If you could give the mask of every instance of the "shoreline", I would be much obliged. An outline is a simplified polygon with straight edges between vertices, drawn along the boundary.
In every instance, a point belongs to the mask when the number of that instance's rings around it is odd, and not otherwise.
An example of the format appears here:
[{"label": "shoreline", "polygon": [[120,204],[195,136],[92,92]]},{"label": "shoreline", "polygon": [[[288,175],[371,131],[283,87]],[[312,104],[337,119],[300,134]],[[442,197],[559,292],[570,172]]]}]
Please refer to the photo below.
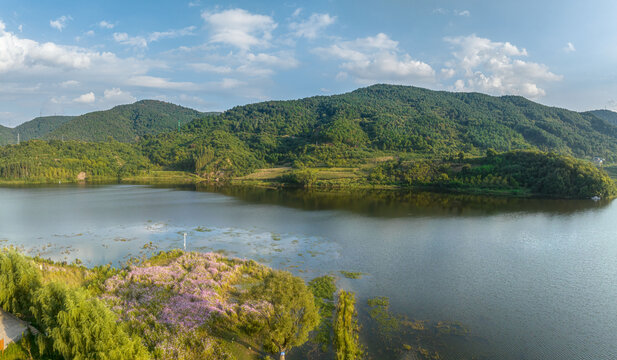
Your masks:
[{"label": "shoreline", "polygon": [[[158,185],[179,186],[201,186],[243,188],[256,188],[278,190],[288,189],[338,193],[358,190],[367,191],[397,191],[428,192],[442,194],[486,196],[504,198],[578,200],[587,200],[586,198],[568,197],[534,193],[524,188],[512,188],[508,189],[473,187],[450,187],[442,184],[428,185],[414,185],[374,184],[362,183],[364,179],[356,178],[357,182],[341,181],[341,179],[320,179],[310,186],[277,181],[273,179],[253,179],[245,177],[239,177],[228,180],[214,181],[203,178],[193,173],[177,171],[153,171],[145,176],[131,176],[120,179],[112,177],[92,177],[81,180],[65,181],[67,180],[12,181],[0,180],[0,187],[12,188],[37,186],[66,185],[145,185],[154,186]],[[609,198],[601,200],[611,200],[615,198]],[[271,170],[275,168],[263,170]]]}]

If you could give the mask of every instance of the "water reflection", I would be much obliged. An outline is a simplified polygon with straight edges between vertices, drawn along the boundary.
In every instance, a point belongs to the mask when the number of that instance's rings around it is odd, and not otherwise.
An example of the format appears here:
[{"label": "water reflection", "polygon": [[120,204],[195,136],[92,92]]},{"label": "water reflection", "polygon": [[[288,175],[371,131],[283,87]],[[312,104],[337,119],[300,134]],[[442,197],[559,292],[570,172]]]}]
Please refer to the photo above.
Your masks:
[{"label": "water reflection", "polygon": [[343,210],[368,216],[389,218],[396,217],[418,216],[441,217],[480,216],[522,212],[527,213],[545,213],[561,215],[570,215],[578,212],[602,209],[609,205],[611,201],[603,200],[596,202],[589,200],[575,200],[499,197],[458,194],[447,194],[431,192],[420,192],[396,190],[369,190],[365,189],[353,190],[328,191],[296,189],[272,189],[268,188],[215,186],[199,184],[195,187],[184,187],[189,190],[219,193],[234,197],[248,203],[259,204],[269,204],[311,211],[328,210]]}]

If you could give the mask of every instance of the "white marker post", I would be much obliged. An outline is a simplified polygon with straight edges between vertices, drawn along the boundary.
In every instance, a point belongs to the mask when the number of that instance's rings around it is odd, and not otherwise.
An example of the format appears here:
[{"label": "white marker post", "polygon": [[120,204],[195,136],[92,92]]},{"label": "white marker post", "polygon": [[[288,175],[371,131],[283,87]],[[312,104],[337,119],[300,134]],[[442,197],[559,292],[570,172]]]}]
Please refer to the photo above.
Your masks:
[{"label": "white marker post", "polygon": [[184,249],[186,252],[186,245],[187,233],[184,233]]}]

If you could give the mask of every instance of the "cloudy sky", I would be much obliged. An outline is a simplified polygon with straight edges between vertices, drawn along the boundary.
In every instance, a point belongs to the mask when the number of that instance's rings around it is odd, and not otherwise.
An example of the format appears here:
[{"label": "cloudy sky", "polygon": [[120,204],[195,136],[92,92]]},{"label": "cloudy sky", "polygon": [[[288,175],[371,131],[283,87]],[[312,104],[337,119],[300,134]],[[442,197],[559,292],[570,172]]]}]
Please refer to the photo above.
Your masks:
[{"label": "cloudy sky", "polygon": [[288,99],[345,92],[374,83],[392,83],[455,91],[477,91],[496,95],[517,94],[545,104],[580,110],[603,108],[617,109],[617,1],[541,0],[496,1],[492,0],[315,0],[308,2],[251,0],[247,1],[214,2],[210,0],[130,1],[52,1],[0,0],[0,124],[11,127],[40,115],[74,115],[144,99],[160,99],[205,111],[224,110],[234,106],[270,99]]}]

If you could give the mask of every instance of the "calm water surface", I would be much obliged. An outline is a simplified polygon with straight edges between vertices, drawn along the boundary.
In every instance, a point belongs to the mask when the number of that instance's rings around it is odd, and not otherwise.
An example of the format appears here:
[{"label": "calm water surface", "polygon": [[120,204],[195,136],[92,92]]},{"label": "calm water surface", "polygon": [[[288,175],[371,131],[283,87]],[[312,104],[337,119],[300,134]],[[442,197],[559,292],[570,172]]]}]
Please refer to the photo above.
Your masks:
[{"label": "calm water surface", "polygon": [[182,247],[182,233],[188,233],[188,250],[222,251],[235,256],[251,258],[281,269],[287,269],[307,279],[342,270],[364,272],[366,276],[356,280],[339,277],[338,286],[357,292],[364,337],[374,358],[411,358],[404,352],[392,352],[374,335],[377,331],[367,316],[366,299],[377,296],[389,297],[392,312],[417,320],[460,322],[469,330],[469,335],[437,338],[443,358],[531,359],[617,359],[617,202],[530,200],[390,192],[378,193],[333,194],[247,189],[201,190],[124,185],[9,188],[0,188],[0,245],[16,245],[31,253],[69,262],[79,258],[89,265],[112,263],[119,264],[131,257],[147,255],[155,251]]}]

